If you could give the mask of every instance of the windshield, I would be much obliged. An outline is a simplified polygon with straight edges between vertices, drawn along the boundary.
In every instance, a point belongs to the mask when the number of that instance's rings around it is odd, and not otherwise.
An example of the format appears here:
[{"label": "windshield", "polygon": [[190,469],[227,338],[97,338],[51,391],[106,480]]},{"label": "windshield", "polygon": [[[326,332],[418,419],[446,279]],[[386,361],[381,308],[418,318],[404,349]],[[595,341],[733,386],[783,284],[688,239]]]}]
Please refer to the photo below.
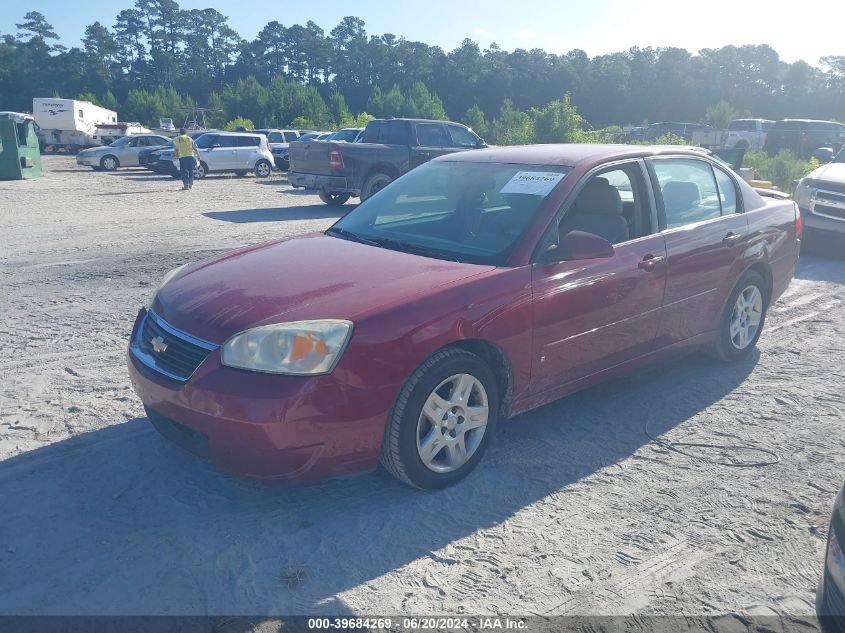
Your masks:
[{"label": "windshield", "polygon": [[195,143],[198,148],[203,149],[207,149],[211,147],[218,135],[212,134],[203,134],[195,139]]},{"label": "windshield", "polygon": [[340,238],[353,239],[392,249],[438,258],[480,264],[505,265],[511,250],[537,213],[546,198],[563,179],[570,167],[556,166],[436,161],[418,167],[377,193],[336,223],[327,233]]},{"label": "windshield", "polygon": [[111,146],[116,147],[124,146],[125,145],[130,141],[131,137],[127,136],[119,138],[111,143]]}]

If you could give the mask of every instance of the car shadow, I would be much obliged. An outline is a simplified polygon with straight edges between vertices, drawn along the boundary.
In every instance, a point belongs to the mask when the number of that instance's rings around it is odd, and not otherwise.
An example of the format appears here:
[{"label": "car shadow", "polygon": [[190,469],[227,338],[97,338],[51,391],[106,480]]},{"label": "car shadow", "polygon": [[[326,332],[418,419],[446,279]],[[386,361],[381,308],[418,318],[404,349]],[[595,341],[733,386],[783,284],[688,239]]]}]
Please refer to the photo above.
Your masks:
[{"label": "car shadow", "polygon": [[801,254],[795,274],[795,278],[816,281],[826,281],[845,285],[845,265],[841,264],[845,257],[845,234],[815,231],[808,231],[802,236]]},{"label": "car shadow", "polygon": [[503,423],[478,469],[458,485],[438,492],[420,492],[398,483],[382,471],[306,487],[274,487],[225,475],[160,438],[145,418],[137,418],[51,444],[0,462],[0,506],[5,510],[0,529],[0,613],[79,614],[328,614],[347,610],[339,594],[421,559],[444,566],[455,562],[436,553],[457,540],[505,522],[521,510],[637,453],[640,460],[690,460],[651,441],[708,408],[743,382],[758,361],[756,356],[730,366],[691,355],[606,383]]},{"label": "car shadow", "polygon": [[338,207],[331,207],[324,205],[302,205],[285,207],[249,209],[225,211],[210,211],[202,214],[212,219],[235,223],[272,222],[295,220],[336,219],[341,217],[353,209],[353,205]]}]

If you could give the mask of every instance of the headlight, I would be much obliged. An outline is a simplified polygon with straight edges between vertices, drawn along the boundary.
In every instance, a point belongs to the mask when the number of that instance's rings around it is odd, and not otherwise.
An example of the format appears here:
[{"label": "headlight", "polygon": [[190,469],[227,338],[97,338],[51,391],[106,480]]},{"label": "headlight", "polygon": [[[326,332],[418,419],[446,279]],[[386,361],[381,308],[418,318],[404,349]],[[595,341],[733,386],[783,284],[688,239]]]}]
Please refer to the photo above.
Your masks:
[{"label": "headlight", "polygon": [[148,306],[151,306],[156,296],[163,286],[164,286],[184,268],[189,264],[184,264],[180,266],[171,270],[165,274],[156,288],[149,300]]},{"label": "headlight", "polygon": [[814,190],[805,180],[801,180],[796,187],[793,197],[794,201],[798,204],[798,206],[805,209],[809,209]]},{"label": "headlight", "polygon": [[350,340],[353,323],[342,320],[315,320],[268,325],[250,329],[232,336],[223,346],[221,352],[221,364],[236,368],[269,373],[293,375],[314,375],[331,373]]}]

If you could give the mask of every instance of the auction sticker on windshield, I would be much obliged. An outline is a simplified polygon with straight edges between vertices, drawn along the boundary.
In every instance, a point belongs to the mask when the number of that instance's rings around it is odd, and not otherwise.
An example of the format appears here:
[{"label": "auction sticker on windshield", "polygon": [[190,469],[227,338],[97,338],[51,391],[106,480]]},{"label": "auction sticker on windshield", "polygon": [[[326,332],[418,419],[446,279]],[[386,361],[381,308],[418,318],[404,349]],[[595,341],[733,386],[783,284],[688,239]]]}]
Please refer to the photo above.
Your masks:
[{"label": "auction sticker on windshield", "polygon": [[544,196],[551,192],[552,190],[564,176],[564,174],[555,172],[547,172],[519,171],[505,185],[499,192],[503,194],[524,194]]}]

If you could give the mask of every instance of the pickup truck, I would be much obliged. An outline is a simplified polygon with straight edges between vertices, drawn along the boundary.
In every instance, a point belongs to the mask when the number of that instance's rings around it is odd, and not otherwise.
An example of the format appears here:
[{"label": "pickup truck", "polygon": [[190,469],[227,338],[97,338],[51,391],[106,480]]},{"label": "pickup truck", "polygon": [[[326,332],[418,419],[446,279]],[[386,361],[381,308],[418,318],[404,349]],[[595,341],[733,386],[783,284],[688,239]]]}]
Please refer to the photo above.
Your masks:
[{"label": "pickup truck", "polygon": [[354,143],[326,141],[306,143],[292,142],[289,149],[290,168],[287,178],[292,186],[318,190],[321,201],[330,205],[343,205],[353,195],[365,200],[406,172],[436,157],[454,152],[486,147],[485,142],[470,129],[457,123],[414,119],[377,119],[368,123],[359,142]]},{"label": "pickup truck", "polygon": [[726,130],[719,130],[711,128],[703,129],[695,132],[692,137],[692,143],[710,149],[741,149],[757,151],[763,148],[767,134],[775,122],[770,120],[762,119],[736,119],[731,121]]}]

